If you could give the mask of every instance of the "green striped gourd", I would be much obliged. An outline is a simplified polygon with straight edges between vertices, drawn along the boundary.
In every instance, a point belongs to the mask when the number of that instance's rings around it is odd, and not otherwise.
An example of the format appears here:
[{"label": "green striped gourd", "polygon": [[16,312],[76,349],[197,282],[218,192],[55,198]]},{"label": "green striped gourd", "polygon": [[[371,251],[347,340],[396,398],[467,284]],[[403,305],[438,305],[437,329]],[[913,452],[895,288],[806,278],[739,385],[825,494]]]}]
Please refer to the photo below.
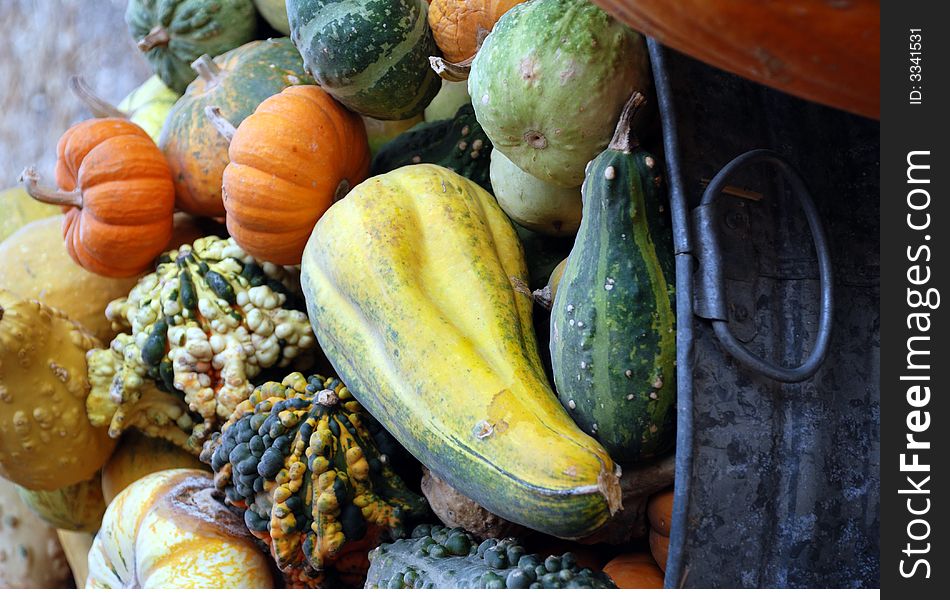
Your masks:
[{"label": "green striped gourd", "polygon": [[642,97],[636,93],[625,109],[609,147],[590,163],[583,189],[583,218],[555,297],[552,311],[550,344],[555,383],[562,404],[584,431],[597,438],[618,462],[626,464],[666,452],[672,443],[675,400],[675,310],[671,230],[665,218],[657,161],[638,146],[630,131],[630,119]]},{"label": "green striped gourd", "polygon": [[363,115],[383,120],[401,120],[420,114],[440,90],[440,79],[430,67],[428,57],[439,53],[427,23],[428,4],[423,0],[287,0],[287,11],[293,40],[303,58],[305,66],[322,88],[350,109]]}]

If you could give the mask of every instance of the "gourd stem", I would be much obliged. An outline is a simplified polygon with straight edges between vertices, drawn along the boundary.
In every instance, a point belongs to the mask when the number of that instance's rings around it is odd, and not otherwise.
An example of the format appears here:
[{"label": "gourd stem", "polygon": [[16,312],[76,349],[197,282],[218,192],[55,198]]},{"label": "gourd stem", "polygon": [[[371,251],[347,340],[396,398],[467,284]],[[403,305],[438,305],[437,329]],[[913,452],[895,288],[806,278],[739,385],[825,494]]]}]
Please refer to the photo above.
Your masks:
[{"label": "gourd stem", "polygon": [[28,194],[36,200],[49,204],[82,208],[82,195],[79,189],[67,192],[43,187],[39,183],[39,177],[34,167],[29,167],[20,175],[20,181],[22,181]]},{"label": "gourd stem", "polygon": [[638,110],[646,103],[646,99],[640,92],[635,91],[624,106],[617,124],[614,135],[608,147],[609,149],[628,153],[639,146],[639,142],[632,130],[631,125],[633,119]]},{"label": "gourd stem", "polygon": [[536,304],[547,310],[551,310],[553,302],[552,291],[549,285],[532,292],[532,298]]},{"label": "gourd stem", "polygon": [[338,185],[335,191],[334,195],[333,202],[337,202],[347,195],[351,189],[351,186],[348,180],[342,179]]},{"label": "gourd stem", "polygon": [[86,105],[95,118],[113,118],[128,119],[128,115],[95,94],[92,89],[81,76],[74,75],[69,78],[68,83],[70,88],[75,96]]},{"label": "gourd stem", "polygon": [[205,54],[196,59],[191,65],[201,79],[205,81],[209,87],[216,84],[221,74],[221,70],[209,55]]},{"label": "gourd stem", "polygon": [[443,79],[450,82],[459,82],[467,80],[471,70],[472,58],[456,63],[450,62],[441,57],[431,56],[429,58],[431,68]]},{"label": "gourd stem", "polygon": [[205,114],[219,133],[230,142],[232,140],[236,130],[235,126],[225,118],[221,112],[219,107],[215,106],[205,106]]},{"label": "gourd stem", "polygon": [[335,391],[328,389],[324,389],[319,392],[316,397],[316,402],[324,406],[334,406],[339,403],[339,398]]},{"label": "gourd stem", "polygon": [[141,52],[146,52],[160,46],[167,46],[170,40],[170,37],[167,31],[160,25],[156,25],[147,35],[137,42],[137,46]]}]

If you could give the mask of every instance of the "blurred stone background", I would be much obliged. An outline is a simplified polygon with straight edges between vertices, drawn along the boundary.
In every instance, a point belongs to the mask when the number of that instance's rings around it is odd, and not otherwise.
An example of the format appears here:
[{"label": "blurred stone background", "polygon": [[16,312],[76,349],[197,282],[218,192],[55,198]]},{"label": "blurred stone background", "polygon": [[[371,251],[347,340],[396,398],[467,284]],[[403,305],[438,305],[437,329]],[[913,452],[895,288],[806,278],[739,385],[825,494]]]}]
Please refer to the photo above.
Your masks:
[{"label": "blurred stone background", "polygon": [[69,90],[66,79],[73,74],[82,75],[102,98],[116,104],[129,92],[152,74],[148,65],[135,46],[126,28],[124,14],[127,0],[0,0],[0,23],[5,36],[0,45],[0,131],[0,189],[13,186],[24,167],[35,164],[44,177],[52,178],[56,146],[59,137],[69,126],[91,115]]}]

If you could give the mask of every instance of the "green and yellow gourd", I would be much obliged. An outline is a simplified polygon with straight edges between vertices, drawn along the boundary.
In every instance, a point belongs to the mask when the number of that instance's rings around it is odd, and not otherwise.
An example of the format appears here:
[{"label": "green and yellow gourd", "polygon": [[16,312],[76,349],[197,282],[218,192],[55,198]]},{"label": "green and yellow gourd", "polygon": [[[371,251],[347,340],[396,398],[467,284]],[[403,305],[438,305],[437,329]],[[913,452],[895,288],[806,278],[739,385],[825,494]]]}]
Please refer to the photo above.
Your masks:
[{"label": "green and yellow gourd", "polygon": [[72,531],[81,531],[93,533],[99,528],[106,505],[102,490],[101,477],[98,472],[94,477],[88,480],[50,491],[32,490],[17,485],[17,492],[23,501],[36,515],[55,528]]},{"label": "green and yellow gourd", "polygon": [[165,85],[159,77],[152,76],[131,92],[118,104],[117,108],[128,116],[129,120],[143,128],[149,135],[157,143],[166,118],[180,95]]},{"label": "green and yellow gourd", "polygon": [[603,589],[616,587],[608,575],[579,566],[571,553],[546,557],[528,553],[516,538],[495,539],[490,538],[480,542],[465,530],[434,525],[420,525],[413,532],[411,537],[377,547],[370,555],[371,565],[366,584],[366,588],[417,589],[526,589]]},{"label": "green and yellow gourd", "polygon": [[[0,191],[0,243],[29,223],[62,213],[60,207],[37,202],[24,190],[22,186]],[[3,285],[11,285],[4,281]]]},{"label": "green and yellow gourd", "polygon": [[390,467],[390,457],[380,452],[387,444],[388,434],[359,406],[339,379],[314,376],[307,378],[297,371],[287,376],[281,383],[269,382],[258,387],[206,446],[201,457],[216,471],[215,482],[230,504],[245,510],[244,520],[251,533],[268,544],[278,566],[295,586],[320,587],[339,581],[351,585],[362,585],[368,565],[366,553],[378,545],[384,532],[401,538],[410,522],[428,514],[425,500],[409,491]]},{"label": "green and yellow gourd", "polygon": [[476,119],[471,104],[460,107],[452,119],[422,123],[405,132],[381,147],[374,157],[370,171],[374,175],[382,174],[403,166],[423,163],[436,164],[447,168],[471,180],[491,192],[490,163],[492,152],[491,143]]},{"label": "green and yellow gourd", "polygon": [[202,54],[218,55],[253,40],[257,25],[256,12],[252,0],[130,0],[126,10],[125,20],[131,35],[159,78],[170,88],[180,95],[196,76],[190,64]]},{"label": "green and yellow gourd", "polygon": [[531,295],[517,292],[514,280],[527,280],[524,256],[512,226],[491,195],[475,184],[441,166],[412,165],[366,180],[328,210],[317,224],[304,252],[301,280],[312,325],[326,356],[354,395],[395,438],[436,475],[496,515],[557,537],[581,537],[601,526],[620,505],[618,471],[606,451],[572,422],[548,385],[538,352],[531,319]]},{"label": "green and yellow gourd", "polygon": [[609,147],[589,165],[583,189],[583,219],[559,283],[552,310],[550,344],[555,383],[561,401],[581,428],[599,440],[622,465],[666,452],[672,444],[675,412],[675,309],[672,238],[660,185],[660,171],[655,159],[639,147],[630,129],[630,121],[643,97],[635,93],[626,106]]},{"label": "green and yellow gourd", "polygon": [[624,103],[633,91],[644,91],[651,86],[648,58],[643,38],[587,0],[534,0],[513,6],[499,19],[474,58],[468,84],[477,117],[495,147],[520,168],[538,178],[563,187],[577,187],[583,182],[585,165],[606,147]]},{"label": "green and yellow gourd", "polygon": [[428,57],[438,52],[427,22],[427,3],[423,0],[287,0],[287,12],[291,29],[291,37],[302,55],[307,70],[327,92],[354,112],[382,120],[403,120],[421,113],[440,90],[440,79],[430,67]]}]

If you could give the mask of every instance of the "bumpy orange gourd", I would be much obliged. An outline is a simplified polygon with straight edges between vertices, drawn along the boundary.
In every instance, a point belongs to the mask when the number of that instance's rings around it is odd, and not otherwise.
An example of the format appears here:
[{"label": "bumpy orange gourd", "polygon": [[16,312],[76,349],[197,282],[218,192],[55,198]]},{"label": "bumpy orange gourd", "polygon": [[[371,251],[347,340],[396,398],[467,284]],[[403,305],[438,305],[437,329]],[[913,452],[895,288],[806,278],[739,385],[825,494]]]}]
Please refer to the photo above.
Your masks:
[{"label": "bumpy orange gourd", "polygon": [[59,140],[57,151],[56,180],[59,191],[40,187],[36,171],[28,168],[22,176],[29,194],[39,201],[64,206],[66,214],[63,230],[68,252],[75,262],[91,272],[108,277],[127,277],[143,272],[168,244],[172,234],[174,203],[174,189],[170,170],[162,153],[144,130],[125,119],[103,118],[84,121],[68,129]]},{"label": "bumpy orange gourd", "polygon": [[264,101],[234,132],[229,149],[229,163],[223,174],[223,197],[229,233],[242,248],[257,259],[283,265],[299,264],[303,251],[314,225],[327,209],[367,176],[370,156],[365,127],[360,117],[346,109],[318,86],[302,85],[289,87]]},{"label": "bumpy orange gourd", "polygon": [[432,0],[428,11],[428,22],[436,43],[443,53],[445,59],[451,62],[462,62],[474,56],[481,41],[503,14],[525,0]]}]

